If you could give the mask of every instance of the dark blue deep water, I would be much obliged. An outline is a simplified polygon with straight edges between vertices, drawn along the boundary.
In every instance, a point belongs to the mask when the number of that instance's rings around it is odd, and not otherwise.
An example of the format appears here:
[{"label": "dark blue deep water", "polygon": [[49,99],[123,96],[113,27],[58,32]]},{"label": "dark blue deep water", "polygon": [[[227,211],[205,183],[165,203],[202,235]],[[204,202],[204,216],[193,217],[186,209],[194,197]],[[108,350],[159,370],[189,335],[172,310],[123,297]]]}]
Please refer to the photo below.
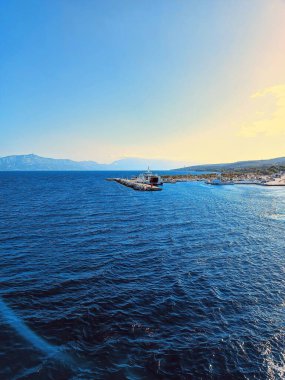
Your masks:
[{"label": "dark blue deep water", "polygon": [[161,192],[137,192],[116,183],[104,181],[104,177],[115,175],[114,173],[78,172],[46,173],[0,173],[0,180],[0,379],[116,379],[285,379],[285,188],[270,188],[254,186],[210,186],[200,183],[166,184]]}]

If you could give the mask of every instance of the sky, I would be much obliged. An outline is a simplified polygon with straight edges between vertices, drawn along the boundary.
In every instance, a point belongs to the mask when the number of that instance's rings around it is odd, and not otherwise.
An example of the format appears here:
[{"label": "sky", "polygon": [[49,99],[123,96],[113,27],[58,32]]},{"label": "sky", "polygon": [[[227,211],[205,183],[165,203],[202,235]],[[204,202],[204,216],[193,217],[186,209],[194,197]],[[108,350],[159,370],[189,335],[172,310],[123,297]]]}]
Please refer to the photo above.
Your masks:
[{"label": "sky", "polygon": [[123,157],[143,157],[178,161],[186,164],[230,162],[240,160],[271,158],[285,155],[285,0],[119,0],[0,0],[0,156],[34,153],[43,156],[108,163]]}]

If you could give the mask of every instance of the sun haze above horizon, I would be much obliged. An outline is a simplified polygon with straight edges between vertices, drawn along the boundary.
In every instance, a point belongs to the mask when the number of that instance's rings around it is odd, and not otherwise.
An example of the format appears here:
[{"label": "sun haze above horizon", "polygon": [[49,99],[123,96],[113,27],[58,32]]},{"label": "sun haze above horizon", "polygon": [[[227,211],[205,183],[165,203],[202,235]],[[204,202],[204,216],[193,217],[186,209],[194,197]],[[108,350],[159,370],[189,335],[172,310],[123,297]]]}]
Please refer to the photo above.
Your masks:
[{"label": "sun haze above horizon", "polygon": [[110,0],[98,2],[67,0],[33,1],[5,0],[1,2],[0,25],[1,40],[0,81],[0,156],[36,152],[41,156],[110,162],[123,157],[148,157],[190,163],[217,163],[285,156],[285,0],[239,0],[194,0],[183,2],[164,0],[152,1]]}]

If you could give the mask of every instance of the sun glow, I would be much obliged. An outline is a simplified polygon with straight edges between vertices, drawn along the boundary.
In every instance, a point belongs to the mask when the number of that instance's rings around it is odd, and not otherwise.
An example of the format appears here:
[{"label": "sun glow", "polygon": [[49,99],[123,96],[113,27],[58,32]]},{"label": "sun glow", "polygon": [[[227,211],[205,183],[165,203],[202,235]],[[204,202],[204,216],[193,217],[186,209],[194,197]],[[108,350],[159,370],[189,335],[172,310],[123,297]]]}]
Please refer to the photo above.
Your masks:
[{"label": "sun glow", "polygon": [[[241,136],[248,137],[254,137],[258,135],[263,135],[268,137],[275,136],[281,136],[285,134],[285,84],[270,87],[263,90],[252,95],[252,99],[256,100],[260,100],[271,101],[270,97],[274,97],[274,108],[268,116],[260,118],[242,126],[240,132]],[[257,114],[263,116],[262,107],[265,103],[263,102],[259,104]]]}]

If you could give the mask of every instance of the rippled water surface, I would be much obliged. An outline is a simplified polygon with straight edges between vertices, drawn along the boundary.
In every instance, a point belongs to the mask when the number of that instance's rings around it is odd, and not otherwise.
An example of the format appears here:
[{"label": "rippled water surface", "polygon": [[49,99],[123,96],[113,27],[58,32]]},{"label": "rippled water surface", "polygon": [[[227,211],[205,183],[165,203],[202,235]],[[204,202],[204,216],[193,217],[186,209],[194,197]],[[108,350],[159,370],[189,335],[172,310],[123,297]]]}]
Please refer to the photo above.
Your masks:
[{"label": "rippled water surface", "polygon": [[285,379],[285,188],[270,188],[254,186],[210,186],[200,183],[166,184],[161,192],[138,192],[103,179],[115,173],[67,172],[63,173],[0,173],[0,180],[0,379],[251,379]]}]

